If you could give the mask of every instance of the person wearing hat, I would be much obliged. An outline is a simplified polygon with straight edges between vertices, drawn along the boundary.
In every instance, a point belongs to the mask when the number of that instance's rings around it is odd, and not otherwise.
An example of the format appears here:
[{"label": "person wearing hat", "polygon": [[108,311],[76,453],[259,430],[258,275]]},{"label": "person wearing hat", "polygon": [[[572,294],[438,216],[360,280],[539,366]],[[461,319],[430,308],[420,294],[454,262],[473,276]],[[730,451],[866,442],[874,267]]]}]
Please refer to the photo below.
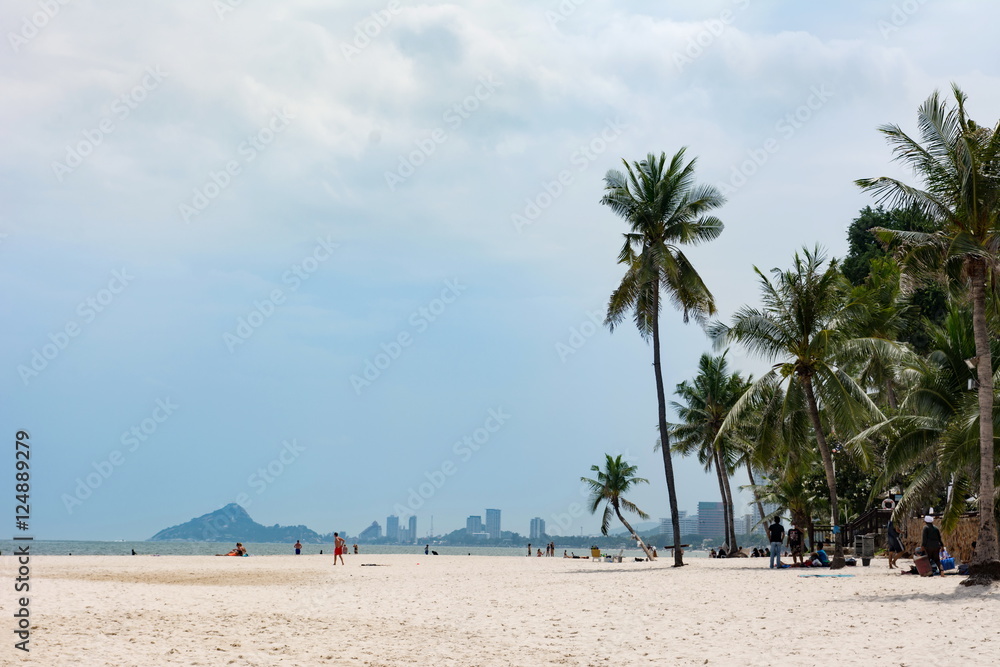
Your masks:
[{"label": "person wearing hat", "polygon": [[941,567],[940,558],[940,551],[943,545],[943,540],[939,529],[933,524],[934,518],[931,514],[924,517],[925,524],[922,534],[921,545],[924,549],[930,564],[936,568],[940,576],[944,576],[944,572]]}]

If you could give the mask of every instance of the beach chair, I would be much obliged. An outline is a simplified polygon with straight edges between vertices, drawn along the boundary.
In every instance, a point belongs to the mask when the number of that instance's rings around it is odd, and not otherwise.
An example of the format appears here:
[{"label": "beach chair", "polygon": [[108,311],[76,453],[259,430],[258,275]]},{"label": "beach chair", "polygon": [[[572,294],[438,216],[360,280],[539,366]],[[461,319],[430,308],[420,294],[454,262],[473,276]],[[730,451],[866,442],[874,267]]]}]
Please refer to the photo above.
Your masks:
[{"label": "beach chair", "polygon": [[601,557],[600,549],[595,547],[591,549],[591,555],[592,561],[599,561]]}]

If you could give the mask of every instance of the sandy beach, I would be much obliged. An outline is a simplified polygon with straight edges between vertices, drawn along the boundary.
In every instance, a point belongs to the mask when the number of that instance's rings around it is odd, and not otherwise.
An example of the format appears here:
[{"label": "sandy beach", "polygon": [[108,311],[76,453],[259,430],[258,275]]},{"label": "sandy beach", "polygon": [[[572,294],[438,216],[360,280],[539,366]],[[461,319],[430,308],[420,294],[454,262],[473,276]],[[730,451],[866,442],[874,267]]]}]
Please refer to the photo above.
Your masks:
[{"label": "sandy beach", "polygon": [[[766,559],[694,560],[677,570],[664,558],[655,563],[609,563],[567,559],[389,555],[349,556],[345,567],[332,565],[332,557],[304,555],[242,558],[65,556],[37,557],[32,562],[30,657],[13,649],[10,632],[0,655],[4,664],[75,665],[674,665],[811,665],[847,663],[882,665],[996,664],[1000,659],[996,589],[959,587],[960,577],[899,576],[881,561],[840,571],[853,577],[801,578],[799,569],[768,570]],[[3,596],[3,616],[12,628],[13,592]],[[2,570],[11,576],[13,560],[3,556]]]}]

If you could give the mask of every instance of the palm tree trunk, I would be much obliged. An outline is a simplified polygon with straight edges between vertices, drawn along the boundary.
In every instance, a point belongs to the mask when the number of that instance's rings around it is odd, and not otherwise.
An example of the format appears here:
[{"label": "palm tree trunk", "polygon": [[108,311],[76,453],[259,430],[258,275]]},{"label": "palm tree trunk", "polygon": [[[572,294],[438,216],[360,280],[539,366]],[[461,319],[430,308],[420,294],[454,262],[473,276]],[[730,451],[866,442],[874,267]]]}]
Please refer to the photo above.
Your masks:
[{"label": "palm tree trunk", "polygon": [[730,550],[731,554],[738,552],[739,547],[736,536],[735,523],[734,505],[728,471],[723,473],[724,490],[726,499],[725,503],[728,510],[728,529],[732,539]]},{"label": "palm tree trunk", "polygon": [[653,318],[652,325],[653,353],[654,359],[653,363],[656,384],[658,408],[658,424],[670,507],[670,512],[673,530],[674,553],[674,567],[684,566],[682,555],[679,513],[670,449],[669,435],[667,431],[665,394],[661,369],[659,331],[659,290],[658,285],[653,297]]},{"label": "palm tree trunk", "polygon": [[886,378],[886,398],[889,407],[894,411],[898,409],[898,402],[894,387],[891,378]]},{"label": "palm tree trunk", "polygon": [[757,487],[752,471],[751,465],[748,460],[746,464],[749,479],[752,489],[755,503],[757,506],[762,523],[762,529],[766,537],[767,531],[766,525],[763,525],[764,513],[763,505],[759,498]]},{"label": "palm tree trunk", "polygon": [[[806,395],[809,415],[813,425],[819,450],[822,458],[829,491],[831,516],[831,527],[836,528],[839,516],[837,490],[832,455],[825,438],[811,381],[811,376],[803,374],[800,378]],[[838,531],[834,536],[834,556],[830,564],[831,569],[839,569],[845,566],[843,548],[840,535]]]},{"label": "palm tree trunk", "polygon": [[626,528],[650,561],[652,561],[653,557],[652,553],[648,546],[643,541],[627,521],[621,513],[617,502],[612,502],[612,505],[619,520]]},{"label": "palm tree trunk", "polygon": [[970,567],[970,575],[962,584],[967,585],[987,585],[1000,579],[1000,549],[998,545],[997,526],[994,514],[995,509],[993,399],[992,361],[986,317],[986,297],[985,292],[986,268],[984,260],[973,260],[968,264],[973,304],[973,326],[977,360],[980,455],[979,528],[976,547]]},{"label": "palm tree trunk", "polygon": [[724,537],[727,554],[733,549],[734,542],[731,538],[729,527],[729,514],[723,474],[720,464],[720,458],[718,450],[713,450],[713,465],[717,473],[717,480],[719,485],[723,508]]}]

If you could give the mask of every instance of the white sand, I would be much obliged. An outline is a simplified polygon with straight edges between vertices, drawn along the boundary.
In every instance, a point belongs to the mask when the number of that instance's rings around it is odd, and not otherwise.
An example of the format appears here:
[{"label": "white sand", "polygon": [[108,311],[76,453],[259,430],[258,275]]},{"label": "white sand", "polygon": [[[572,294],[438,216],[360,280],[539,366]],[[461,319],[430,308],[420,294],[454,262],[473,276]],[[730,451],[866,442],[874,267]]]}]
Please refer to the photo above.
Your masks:
[{"label": "white sand", "polygon": [[[767,570],[767,559],[692,560],[682,569],[670,568],[671,561],[614,564],[557,558],[362,555],[347,557],[347,567],[333,566],[331,556],[282,556],[249,558],[64,556],[32,558],[30,664],[47,665],[518,665],[875,665],[983,665],[1000,663],[997,589],[959,587],[962,577],[899,576],[882,561],[839,571],[851,578],[800,578],[801,569]],[[0,664],[25,664],[23,652],[13,650],[13,589],[3,587]],[[12,582],[12,558],[2,556],[2,573]]]}]

